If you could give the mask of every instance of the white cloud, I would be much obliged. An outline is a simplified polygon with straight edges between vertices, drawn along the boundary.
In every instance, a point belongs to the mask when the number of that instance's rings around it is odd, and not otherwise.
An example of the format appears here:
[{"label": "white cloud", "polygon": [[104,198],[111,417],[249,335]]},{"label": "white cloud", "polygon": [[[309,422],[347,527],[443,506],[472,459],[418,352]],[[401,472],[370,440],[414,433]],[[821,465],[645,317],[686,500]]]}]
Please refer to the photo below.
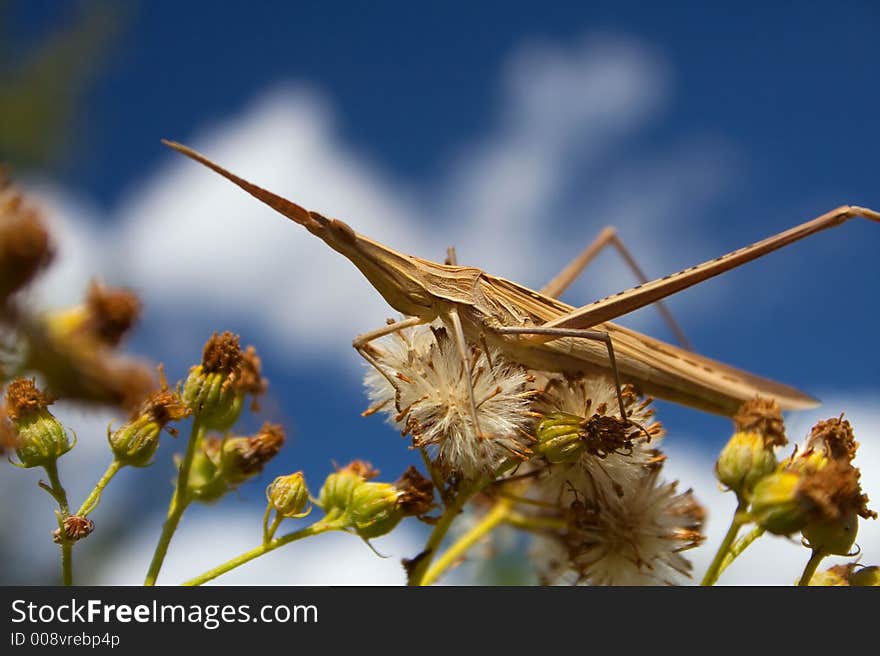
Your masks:
[{"label": "white cloud", "polygon": [[[799,413],[786,427],[790,440],[800,442],[817,421],[844,411],[852,424],[860,446],[856,461],[862,473],[862,488],[874,502],[868,506],[876,509],[880,500],[880,444],[876,438],[880,433],[880,411],[876,403],[878,392],[863,396],[842,397],[829,394],[822,410]],[[684,487],[693,487],[699,499],[708,510],[707,541],[688,555],[694,563],[694,573],[701,575],[705,572],[728,526],[735,504],[732,494],[720,492],[712,473],[713,459],[693,457],[693,452],[682,449],[686,441],[677,441],[677,447],[666,449],[669,457],[665,469],[667,477],[679,479]],[[718,583],[726,585],[790,585],[799,578],[810,552],[797,542],[774,536],[764,536],[756,542],[724,572]],[[862,562],[869,564],[880,563],[880,523],[875,520],[861,520],[857,544],[862,550]],[[822,565],[822,569],[853,559],[829,558]]]}]

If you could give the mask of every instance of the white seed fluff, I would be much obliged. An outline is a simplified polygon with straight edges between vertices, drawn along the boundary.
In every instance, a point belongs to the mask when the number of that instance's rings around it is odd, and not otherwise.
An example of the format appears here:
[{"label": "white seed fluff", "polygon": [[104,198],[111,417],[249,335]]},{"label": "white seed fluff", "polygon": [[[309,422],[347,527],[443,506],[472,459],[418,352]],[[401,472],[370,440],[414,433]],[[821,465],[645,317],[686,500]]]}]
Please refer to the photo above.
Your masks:
[{"label": "white seed fluff", "polygon": [[[528,454],[529,432],[532,421],[530,402],[535,392],[528,390],[529,376],[524,368],[507,362],[500,353],[493,350],[488,355],[476,346],[470,345],[471,380],[467,379],[464,363],[456,344],[442,324],[404,329],[371,344],[371,353],[394,381],[394,385],[373,367],[369,368],[364,381],[372,404],[368,413],[379,411],[386,413],[390,422],[412,438],[414,447],[430,447],[442,472],[470,479],[495,471],[506,458]],[[468,390],[473,385],[479,432],[472,419]]]},{"label": "white seed fluff", "polygon": [[672,584],[682,575],[689,575],[691,564],[680,552],[695,546],[702,540],[701,530],[704,513],[690,491],[676,494],[676,483],[659,483],[659,470],[655,470],[619,495],[600,491],[595,499],[573,503],[570,508],[567,529],[556,535],[540,537],[534,546],[531,554],[543,582],[603,585],[641,585]]}]

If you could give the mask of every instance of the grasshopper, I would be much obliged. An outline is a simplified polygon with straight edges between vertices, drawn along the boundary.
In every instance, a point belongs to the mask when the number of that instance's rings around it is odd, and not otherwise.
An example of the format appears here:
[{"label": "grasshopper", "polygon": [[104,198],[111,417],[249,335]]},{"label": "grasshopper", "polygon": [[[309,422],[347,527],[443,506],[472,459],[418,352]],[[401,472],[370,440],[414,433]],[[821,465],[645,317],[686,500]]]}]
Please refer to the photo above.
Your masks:
[{"label": "grasshopper", "polygon": [[[355,232],[348,224],[309,210],[237,176],[192,149],[173,141],[163,143],[209,168],[306,229],[350,260],[390,306],[408,318],[356,337],[352,346],[397,389],[394,378],[371,354],[369,342],[399,330],[441,319],[452,333],[463,361],[467,380],[471,380],[467,342],[496,347],[513,361],[535,370],[575,374],[600,374],[612,372],[622,419],[627,420],[620,385],[627,382],[643,393],[712,413],[732,416],[743,402],[758,395],[775,399],[784,411],[818,406],[818,400],[788,385],[768,380],[612,323],[614,319],[807,237],[858,216],[880,223],[880,212],[857,206],[841,206],[814,219],[728,254],[576,308],[555,298],[591,257],[589,248],[541,292],[484,272],[480,268],[456,265],[452,257],[442,264],[399,252]],[[471,418],[479,436],[475,399],[470,391]]]}]

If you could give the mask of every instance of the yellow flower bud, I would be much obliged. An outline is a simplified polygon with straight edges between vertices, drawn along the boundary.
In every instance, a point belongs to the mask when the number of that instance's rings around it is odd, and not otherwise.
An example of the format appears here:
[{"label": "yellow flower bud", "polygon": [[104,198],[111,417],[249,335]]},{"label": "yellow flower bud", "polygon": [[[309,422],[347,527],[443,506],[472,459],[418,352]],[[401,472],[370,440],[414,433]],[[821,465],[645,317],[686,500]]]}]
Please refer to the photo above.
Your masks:
[{"label": "yellow flower bud", "polygon": [[267,487],[266,494],[269,502],[279,516],[292,519],[304,517],[312,511],[309,505],[309,492],[302,472],[298,472],[285,476],[279,476]]},{"label": "yellow flower bud", "polygon": [[797,473],[786,471],[778,471],[763,478],[756,484],[753,493],[751,511],[755,521],[767,531],[780,535],[788,535],[802,529],[809,519],[808,510],[798,494],[800,477]]},{"label": "yellow flower bud", "polygon": [[777,461],[771,446],[767,445],[765,438],[757,432],[749,431],[737,431],[731,438],[722,451],[715,466],[716,476],[721,483],[741,497],[748,497],[751,493],[758,481],[771,473],[776,469]]},{"label": "yellow flower bud", "polygon": [[875,587],[880,586],[880,567],[876,566],[868,566],[853,572],[849,578],[849,584],[852,586],[870,586]]}]

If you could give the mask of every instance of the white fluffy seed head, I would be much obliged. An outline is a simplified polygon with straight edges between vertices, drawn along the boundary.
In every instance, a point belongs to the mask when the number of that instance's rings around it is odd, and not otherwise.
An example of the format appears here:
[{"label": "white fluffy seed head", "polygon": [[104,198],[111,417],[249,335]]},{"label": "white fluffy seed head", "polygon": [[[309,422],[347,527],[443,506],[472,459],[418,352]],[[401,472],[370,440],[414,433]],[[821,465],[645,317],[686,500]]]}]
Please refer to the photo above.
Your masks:
[{"label": "white fluffy seed head", "polygon": [[689,490],[678,495],[675,483],[660,483],[658,470],[654,470],[627,488],[621,496],[598,487],[596,496],[572,502],[566,515],[567,527],[560,532],[538,538],[531,554],[543,582],[604,585],[672,584],[682,575],[689,575],[691,563],[679,553],[702,542],[701,528],[705,513]]},{"label": "white fluffy seed head", "polygon": [[[664,434],[663,426],[655,420],[650,398],[640,399],[631,386],[623,386],[623,398],[627,416],[633,423],[629,430],[633,445],[632,450],[612,453],[603,459],[585,451],[575,463],[549,466],[539,481],[539,493],[546,501],[562,503],[567,506],[575,500],[575,491],[582,497],[596,486],[617,494],[661,465],[664,458],[657,448]],[[610,377],[594,376],[575,378],[551,378],[543,385],[544,391],[536,400],[536,411],[541,412],[564,412],[588,418],[596,414],[621,418],[614,382]]]},{"label": "white fluffy seed head", "polygon": [[[382,411],[387,414],[388,420],[405,434],[412,435],[413,447],[429,447],[434,454],[438,465],[445,474],[471,479],[493,471],[508,457],[525,457],[528,453],[529,435],[533,419],[530,405],[534,392],[528,389],[530,377],[524,368],[507,362],[500,353],[493,350],[488,354],[472,345],[468,354],[472,376],[468,381],[463,359],[455,342],[444,326],[434,325],[404,329],[371,344],[371,353],[394,381],[394,387],[387,378],[371,366],[364,379],[372,405],[367,413]],[[469,388],[472,384],[479,431],[473,421],[470,405]]]}]

